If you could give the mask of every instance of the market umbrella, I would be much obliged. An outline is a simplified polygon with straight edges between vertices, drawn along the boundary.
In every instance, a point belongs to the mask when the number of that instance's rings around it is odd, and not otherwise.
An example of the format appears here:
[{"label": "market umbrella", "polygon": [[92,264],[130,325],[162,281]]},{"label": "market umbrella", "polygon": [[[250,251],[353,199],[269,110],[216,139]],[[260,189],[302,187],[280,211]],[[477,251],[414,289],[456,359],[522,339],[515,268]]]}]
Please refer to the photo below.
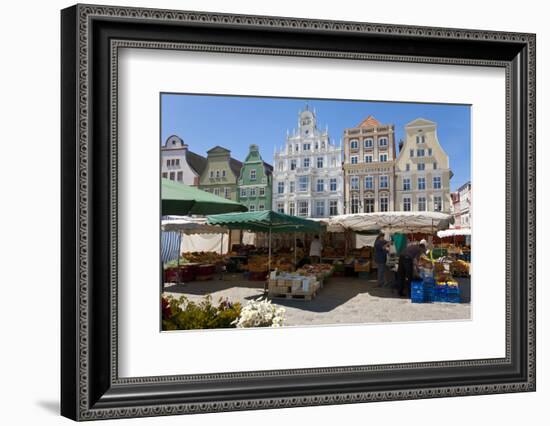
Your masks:
[{"label": "market umbrella", "polygon": [[196,188],[164,178],[162,178],[162,190],[161,194],[162,204],[162,215],[203,215],[234,212],[242,212],[248,210],[245,206],[232,200],[226,199]]},{"label": "market umbrella", "polygon": [[322,228],[321,224],[314,221],[269,210],[262,211],[209,215],[207,218],[207,224],[224,226],[230,229],[242,229],[257,232],[265,232],[269,233],[269,250],[268,267],[270,270],[271,260],[271,236],[272,232],[308,232],[312,233],[319,232]]}]

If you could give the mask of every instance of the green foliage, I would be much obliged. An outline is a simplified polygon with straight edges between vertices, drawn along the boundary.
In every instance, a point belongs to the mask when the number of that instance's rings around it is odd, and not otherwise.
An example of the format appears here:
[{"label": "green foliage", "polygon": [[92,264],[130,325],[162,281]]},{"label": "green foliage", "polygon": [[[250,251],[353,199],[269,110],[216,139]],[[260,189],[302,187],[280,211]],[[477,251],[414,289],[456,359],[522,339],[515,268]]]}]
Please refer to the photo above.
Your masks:
[{"label": "green foliage", "polygon": [[234,323],[241,313],[241,307],[240,303],[232,303],[226,299],[220,299],[217,305],[213,305],[211,296],[207,295],[199,303],[191,301],[186,297],[175,298],[171,296],[162,299],[162,309],[163,315],[162,326],[163,330],[180,330],[203,329],[232,328],[237,327]]}]

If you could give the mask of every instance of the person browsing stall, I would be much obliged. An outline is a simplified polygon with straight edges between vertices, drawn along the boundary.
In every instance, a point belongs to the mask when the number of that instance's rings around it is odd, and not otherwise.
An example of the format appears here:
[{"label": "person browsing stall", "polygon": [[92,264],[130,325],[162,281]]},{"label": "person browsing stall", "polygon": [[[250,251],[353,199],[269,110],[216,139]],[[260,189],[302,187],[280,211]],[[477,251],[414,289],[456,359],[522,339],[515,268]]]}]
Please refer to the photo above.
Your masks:
[{"label": "person browsing stall", "polygon": [[310,245],[310,249],[309,254],[312,263],[319,263],[321,256],[322,248],[322,244],[317,234],[314,238]]},{"label": "person browsing stall", "polygon": [[414,244],[409,245],[401,254],[399,257],[398,269],[399,285],[399,296],[405,296],[405,292],[410,295],[410,284],[418,275],[418,262],[421,256],[426,252],[427,242],[423,238],[418,245]]},{"label": "person browsing stall", "polygon": [[377,282],[379,287],[383,287],[385,283],[385,272],[386,268],[387,254],[389,250],[389,241],[384,240],[384,233],[379,233],[375,241],[374,246],[374,259],[377,266]]}]

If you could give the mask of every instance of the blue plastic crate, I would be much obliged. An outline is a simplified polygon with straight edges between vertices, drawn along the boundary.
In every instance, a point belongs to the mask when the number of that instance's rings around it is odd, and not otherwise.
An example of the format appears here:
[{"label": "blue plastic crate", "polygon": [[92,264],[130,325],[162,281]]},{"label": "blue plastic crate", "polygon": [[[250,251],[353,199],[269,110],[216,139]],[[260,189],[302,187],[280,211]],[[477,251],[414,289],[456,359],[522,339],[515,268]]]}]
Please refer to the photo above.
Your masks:
[{"label": "blue plastic crate", "polygon": [[411,302],[414,303],[424,303],[424,285],[423,281],[418,281],[416,280],[411,282],[410,295],[411,293]]},{"label": "blue plastic crate", "polygon": [[447,289],[447,302],[452,303],[459,303],[461,302],[460,291],[459,287],[457,286],[448,286]]},{"label": "blue plastic crate", "polygon": [[448,291],[448,289],[447,285],[436,285],[434,288],[434,296],[433,301],[436,302],[447,302],[448,294],[447,289]]},{"label": "blue plastic crate", "polygon": [[423,282],[424,292],[424,302],[427,303],[431,303],[434,301],[435,293],[435,280],[432,278],[425,278]]}]

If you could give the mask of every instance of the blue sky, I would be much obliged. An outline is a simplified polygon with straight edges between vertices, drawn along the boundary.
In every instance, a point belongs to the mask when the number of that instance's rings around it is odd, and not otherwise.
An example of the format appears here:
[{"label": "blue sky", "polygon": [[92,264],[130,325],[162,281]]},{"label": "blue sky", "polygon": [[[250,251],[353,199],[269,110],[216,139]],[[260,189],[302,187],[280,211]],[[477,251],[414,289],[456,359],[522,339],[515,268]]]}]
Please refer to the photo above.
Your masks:
[{"label": "blue sky", "polygon": [[450,166],[454,174],[451,183],[451,190],[455,190],[470,179],[470,106],[439,104],[328,100],[310,99],[268,98],[232,96],[169,94],[163,93],[161,97],[161,144],[171,135],[176,134],[189,145],[189,149],[206,157],[206,151],[217,145],[230,149],[234,158],[243,161],[247,154],[249,145],[253,143],[258,144],[264,161],[272,163],[274,147],[284,145],[287,131],[297,127],[298,113],[308,104],[310,109],[316,109],[318,127],[324,130],[328,124],[329,134],[333,142],[339,144],[344,129],[355,126],[371,114],[382,123],[395,125],[396,141],[404,138],[404,125],[420,116],[438,123],[438,138],[443,148],[449,156]]}]

